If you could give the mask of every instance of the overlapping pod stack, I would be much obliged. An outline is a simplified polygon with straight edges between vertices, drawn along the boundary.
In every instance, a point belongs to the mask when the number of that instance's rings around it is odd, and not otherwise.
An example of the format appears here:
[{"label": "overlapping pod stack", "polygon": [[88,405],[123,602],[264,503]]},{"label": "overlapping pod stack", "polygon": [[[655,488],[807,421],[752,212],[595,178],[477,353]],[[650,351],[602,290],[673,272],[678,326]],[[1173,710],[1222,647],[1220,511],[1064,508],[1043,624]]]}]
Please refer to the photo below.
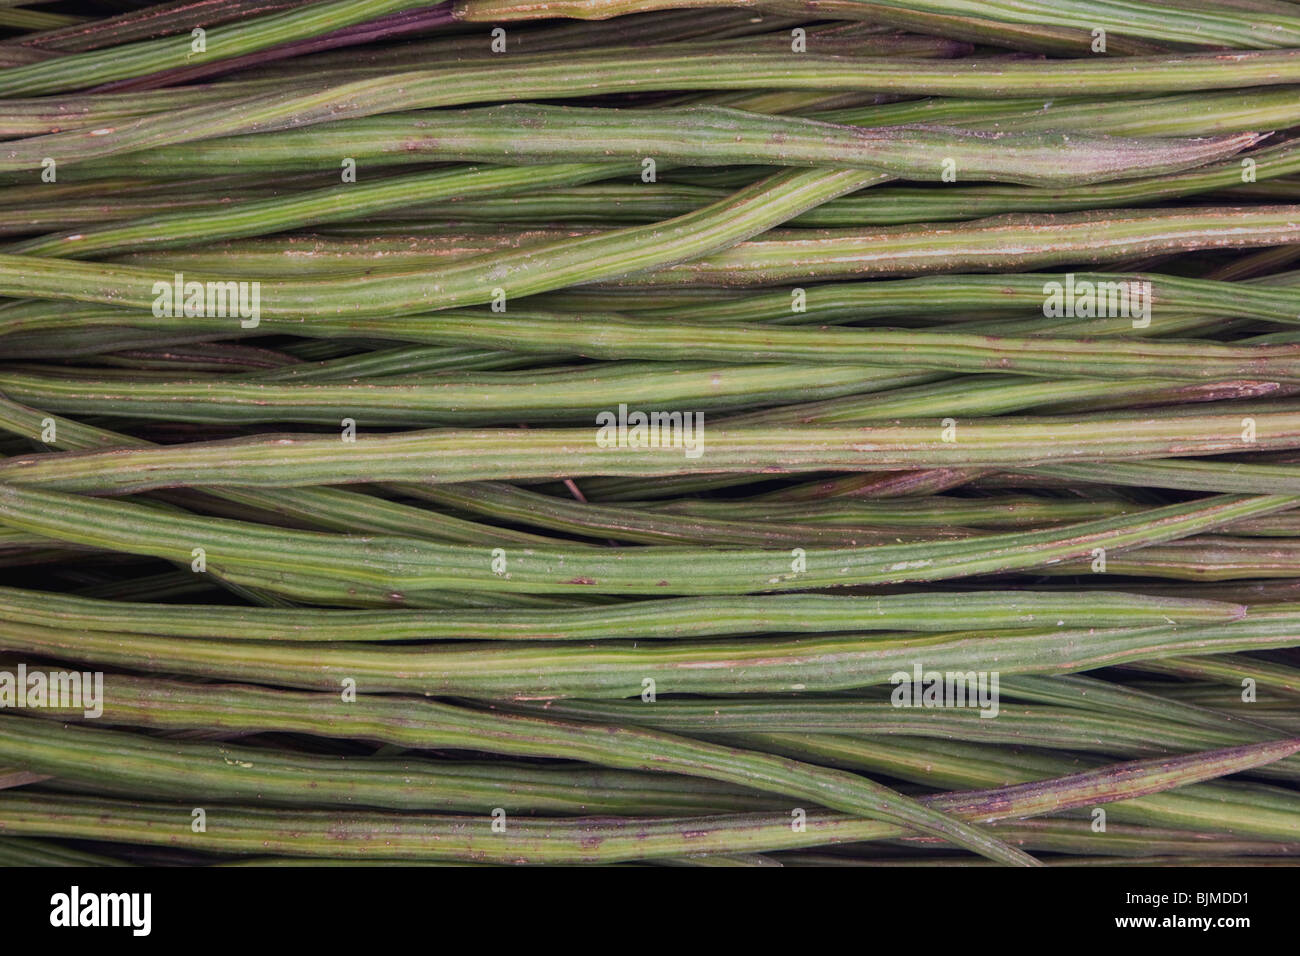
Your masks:
[{"label": "overlapping pod stack", "polygon": [[1259,863],[1300,856],[1300,3],[1281,0],[1178,6],[1159,0],[744,0],[458,0],[265,0],[93,5],[36,0],[0,14],[0,863],[622,862],[781,865]]}]

